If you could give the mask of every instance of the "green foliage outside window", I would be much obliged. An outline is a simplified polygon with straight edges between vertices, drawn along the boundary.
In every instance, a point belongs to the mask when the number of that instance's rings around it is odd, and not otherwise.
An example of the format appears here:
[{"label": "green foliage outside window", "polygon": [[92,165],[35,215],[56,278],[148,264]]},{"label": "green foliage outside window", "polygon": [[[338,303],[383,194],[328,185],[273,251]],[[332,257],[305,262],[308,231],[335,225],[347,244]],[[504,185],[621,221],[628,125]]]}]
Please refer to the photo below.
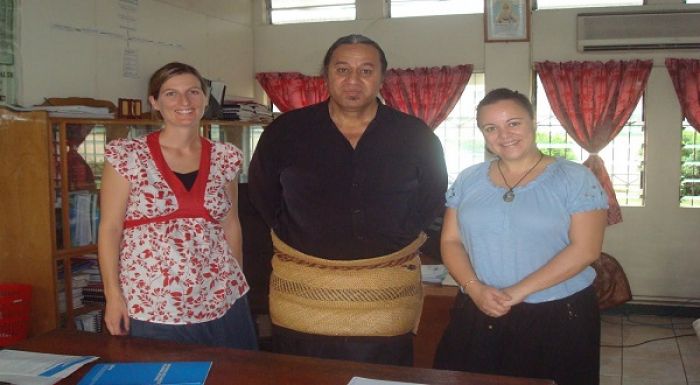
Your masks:
[{"label": "green foliage outside window", "polygon": [[567,134],[560,134],[545,132],[537,132],[536,137],[536,141],[541,152],[550,156],[563,158],[569,160],[576,161],[576,157],[571,147],[567,142]]},{"label": "green foliage outside window", "polygon": [[685,124],[682,131],[681,152],[681,168],[680,195],[681,207],[700,207],[700,135],[691,125]]}]

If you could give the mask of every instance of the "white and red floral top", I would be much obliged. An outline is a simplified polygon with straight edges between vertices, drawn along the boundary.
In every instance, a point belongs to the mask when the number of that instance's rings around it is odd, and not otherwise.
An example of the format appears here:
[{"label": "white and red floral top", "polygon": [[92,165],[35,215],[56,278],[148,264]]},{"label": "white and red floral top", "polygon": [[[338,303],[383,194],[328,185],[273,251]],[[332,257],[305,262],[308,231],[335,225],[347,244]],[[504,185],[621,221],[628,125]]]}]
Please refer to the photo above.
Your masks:
[{"label": "white and red floral top", "polygon": [[189,192],[164,160],[158,140],[160,132],[156,132],[137,139],[120,139],[110,142],[105,149],[105,159],[131,184],[120,250],[120,282],[127,304],[129,316],[138,320],[168,324],[186,324],[210,321],[222,317],[235,301],[247,292],[249,287],[241,269],[228,246],[220,220],[224,218],[232,204],[225,191],[225,184],[235,179],[242,163],[242,153],[230,143],[215,143],[203,138],[199,172]]}]

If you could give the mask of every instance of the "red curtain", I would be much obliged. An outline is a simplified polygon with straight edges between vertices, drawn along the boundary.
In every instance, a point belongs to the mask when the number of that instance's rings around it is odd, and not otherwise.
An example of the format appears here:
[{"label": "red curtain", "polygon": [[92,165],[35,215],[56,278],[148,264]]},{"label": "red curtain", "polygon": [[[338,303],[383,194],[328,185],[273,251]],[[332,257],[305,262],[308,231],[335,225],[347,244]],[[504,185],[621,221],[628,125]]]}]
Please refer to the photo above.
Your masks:
[{"label": "red curtain", "polygon": [[621,213],[609,175],[602,160],[597,154],[618,134],[634,110],[644,90],[652,65],[652,61],[629,61],[585,62],[567,62],[563,63],[543,62],[535,63],[536,70],[540,77],[553,112],[567,132],[577,143],[591,154],[584,164],[592,170],[607,193],[609,206],[608,215],[608,225],[622,222]]},{"label": "red curtain", "polygon": [[696,59],[685,59],[667,58],[665,64],[673,83],[679,102],[681,106],[682,114],[695,129],[700,133],[700,60]]},{"label": "red curtain", "polygon": [[325,81],[321,76],[309,76],[296,72],[269,72],[265,73],[257,73],[256,78],[272,101],[282,112],[286,112],[295,109],[318,103],[328,98],[328,93]]},{"label": "red curtain", "polygon": [[459,99],[472,73],[472,65],[460,65],[453,67],[444,66],[440,67],[404,69],[388,69],[380,93],[385,100],[386,104],[403,112],[419,117],[430,127],[434,130],[445,119],[452,110]]}]

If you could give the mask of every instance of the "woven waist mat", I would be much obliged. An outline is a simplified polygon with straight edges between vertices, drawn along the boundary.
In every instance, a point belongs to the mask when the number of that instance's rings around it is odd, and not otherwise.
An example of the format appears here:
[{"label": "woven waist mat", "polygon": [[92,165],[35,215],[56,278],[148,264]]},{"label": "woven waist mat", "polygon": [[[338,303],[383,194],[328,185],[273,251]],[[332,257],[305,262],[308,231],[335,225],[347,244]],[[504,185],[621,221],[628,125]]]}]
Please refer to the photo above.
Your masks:
[{"label": "woven waist mat", "polygon": [[374,258],[348,261],[329,260],[315,257],[299,252],[283,242],[273,234],[274,255],[272,261],[273,270],[270,282],[270,313],[272,322],[276,325],[304,333],[334,336],[393,336],[417,331],[423,300],[419,254],[418,250],[428,237],[423,233],[406,247],[392,254]]}]

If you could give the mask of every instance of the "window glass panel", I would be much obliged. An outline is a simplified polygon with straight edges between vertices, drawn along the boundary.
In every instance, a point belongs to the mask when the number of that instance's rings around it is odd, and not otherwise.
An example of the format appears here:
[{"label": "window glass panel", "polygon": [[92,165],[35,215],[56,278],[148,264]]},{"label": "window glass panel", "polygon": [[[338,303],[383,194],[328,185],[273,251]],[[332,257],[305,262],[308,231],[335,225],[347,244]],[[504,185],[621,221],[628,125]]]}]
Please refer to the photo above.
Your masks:
[{"label": "window glass panel", "polygon": [[[644,206],[644,157],[645,139],[643,109],[643,96],[627,123],[613,141],[612,141],[598,154],[603,160],[612,182],[620,206]],[[566,132],[552,111],[538,75],[536,104],[537,116],[537,141],[539,149],[545,154],[564,158],[580,163],[584,162],[590,154],[579,146]]]},{"label": "window glass panel", "polygon": [[700,4],[700,0],[686,0],[686,4]]},{"label": "window glass panel", "polygon": [[455,14],[470,14],[483,13],[484,7],[484,0],[391,0],[391,17],[396,18],[420,16],[442,15]]},{"label": "window glass panel", "polygon": [[19,19],[18,10],[19,6],[18,1],[12,0],[0,0],[0,103],[13,104],[17,103],[18,79],[18,67],[15,61],[16,51],[18,54],[19,34],[18,36]]},{"label": "window glass panel", "polygon": [[295,8],[316,7],[323,6],[342,5],[353,4],[356,3],[352,0],[270,0],[270,3],[273,9],[290,8]]},{"label": "window glass panel", "polygon": [[270,0],[270,20],[272,24],[277,24],[300,23],[330,21],[353,20],[356,18],[356,14],[355,1],[341,0],[330,1],[328,0]]},{"label": "window glass panel", "polygon": [[536,0],[537,9],[577,8],[594,7],[603,7],[626,6],[632,6],[643,5],[643,0]]},{"label": "window glass panel", "polygon": [[476,121],[476,105],[485,96],[484,73],[473,73],[459,101],[443,123],[436,128],[435,133],[441,141],[445,155],[445,159],[447,167],[449,184],[453,183],[460,172],[470,166],[484,161],[485,146],[483,136],[477,126]]},{"label": "window glass panel", "polygon": [[101,185],[101,181],[104,167],[104,149],[106,141],[106,130],[104,126],[100,125],[95,125],[78,148],[77,151],[87,163],[91,169],[95,178],[96,189],[99,189]]},{"label": "window glass panel", "polygon": [[681,162],[680,200],[680,207],[700,207],[700,134],[691,126],[687,120],[682,123]]}]

